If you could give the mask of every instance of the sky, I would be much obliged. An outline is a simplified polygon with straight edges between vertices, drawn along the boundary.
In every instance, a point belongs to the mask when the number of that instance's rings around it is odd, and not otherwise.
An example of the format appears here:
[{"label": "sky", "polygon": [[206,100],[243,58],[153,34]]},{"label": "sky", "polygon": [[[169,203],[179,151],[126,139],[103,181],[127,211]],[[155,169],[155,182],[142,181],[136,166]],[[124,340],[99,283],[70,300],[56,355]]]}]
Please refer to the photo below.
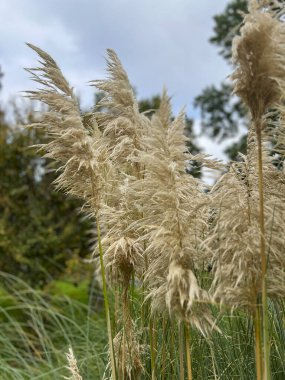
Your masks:
[{"label": "sky", "polygon": [[[84,108],[91,107],[95,89],[89,86],[88,81],[106,77],[105,64],[106,48],[115,49],[127,72],[130,80],[136,89],[138,98],[145,98],[160,93],[164,85],[172,97],[173,111],[177,114],[180,109],[185,106],[188,115],[196,120],[194,129],[199,133],[199,111],[194,109],[193,100],[206,86],[219,83],[231,73],[231,69],[218,53],[218,48],[208,42],[213,33],[213,16],[223,11],[230,0],[75,0],[0,0],[0,64],[4,73],[1,101],[5,103],[16,95],[20,96],[20,91],[34,89],[35,85],[29,79],[29,75],[22,67],[35,67],[37,60],[35,53],[26,46],[24,42],[29,42],[48,52],[56,61],[71,85],[75,88]],[[199,141],[205,152],[214,154],[223,159],[222,148],[203,136]]]}]

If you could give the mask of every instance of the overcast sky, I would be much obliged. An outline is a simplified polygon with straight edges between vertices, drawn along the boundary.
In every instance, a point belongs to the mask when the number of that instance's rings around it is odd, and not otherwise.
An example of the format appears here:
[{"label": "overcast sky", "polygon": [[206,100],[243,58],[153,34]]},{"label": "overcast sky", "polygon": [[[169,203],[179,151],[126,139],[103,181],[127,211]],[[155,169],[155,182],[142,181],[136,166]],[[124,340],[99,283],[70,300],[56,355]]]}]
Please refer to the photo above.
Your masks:
[{"label": "overcast sky", "polygon": [[[21,68],[35,66],[37,56],[23,42],[30,42],[47,51],[57,62],[70,83],[75,87],[85,108],[92,105],[94,89],[89,87],[87,81],[105,77],[105,48],[113,48],[120,58],[129,76],[131,82],[137,90],[138,98],[148,97],[161,92],[164,84],[173,98],[173,106],[175,114],[185,105],[189,116],[199,119],[199,113],[193,109],[193,100],[205,86],[219,83],[229,75],[231,69],[218,54],[218,48],[208,43],[213,31],[213,16],[223,11],[229,0],[73,0],[0,0],[0,64],[5,75],[3,80],[2,101],[6,100],[20,91],[34,88],[28,77],[28,73]],[[207,152],[218,149],[205,139],[202,142]]]}]

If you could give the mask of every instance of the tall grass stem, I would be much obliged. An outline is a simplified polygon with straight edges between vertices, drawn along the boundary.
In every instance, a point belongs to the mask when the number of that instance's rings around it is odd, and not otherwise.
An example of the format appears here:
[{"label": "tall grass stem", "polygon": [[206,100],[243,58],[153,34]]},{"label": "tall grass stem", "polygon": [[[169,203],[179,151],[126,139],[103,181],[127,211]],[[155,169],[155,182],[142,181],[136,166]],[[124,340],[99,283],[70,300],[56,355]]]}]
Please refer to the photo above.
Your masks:
[{"label": "tall grass stem", "polygon": [[153,317],[150,317],[150,342],[151,360],[151,376],[152,380],[156,380],[155,366],[156,358],[154,336],[154,326]]},{"label": "tall grass stem", "polygon": [[263,342],[264,369],[264,376],[265,380],[271,380],[270,361],[270,354],[269,350],[270,346],[269,338],[268,323],[268,315],[267,292],[266,280],[267,272],[267,263],[265,241],[265,227],[264,204],[263,167],[261,125],[256,125],[257,137],[258,159],[258,177],[259,199],[259,212],[260,234],[260,245],[261,267],[262,296],[262,302]]},{"label": "tall grass stem", "polygon": [[184,346],[185,348],[184,341],[184,327],[182,323],[180,323],[179,326],[179,378],[180,380],[184,380]]},{"label": "tall grass stem", "polygon": [[192,380],[193,379],[192,374],[191,354],[191,346],[190,335],[190,331],[189,324],[187,323],[185,323],[185,338],[186,352],[187,370],[187,378],[188,380]]},{"label": "tall grass stem", "polygon": [[254,322],[255,342],[255,348],[256,368],[256,376],[257,380],[262,380],[262,375],[263,371],[262,366],[262,345],[261,334],[260,315],[259,306],[257,305],[255,309],[254,316]]},{"label": "tall grass stem", "polygon": [[112,333],[111,325],[110,312],[106,282],[106,278],[104,265],[103,258],[103,252],[101,238],[100,227],[98,219],[98,217],[96,217],[96,221],[98,238],[98,242],[100,258],[100,262],[102,279],[103,291],[105,310],[107,326],[108,339],[109,343],[110,355],[111,364],[112,380],[116,380],[116,368],[114,351]]}]

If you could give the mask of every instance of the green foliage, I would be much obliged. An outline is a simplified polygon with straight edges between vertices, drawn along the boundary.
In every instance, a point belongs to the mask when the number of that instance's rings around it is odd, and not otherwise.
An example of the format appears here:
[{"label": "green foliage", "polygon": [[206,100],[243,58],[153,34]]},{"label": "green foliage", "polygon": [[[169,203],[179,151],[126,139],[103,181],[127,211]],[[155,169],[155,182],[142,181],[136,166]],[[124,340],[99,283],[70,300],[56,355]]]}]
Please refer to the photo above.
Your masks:
[{"label": "green foliage", "polygon": [[[251,380],[255,378],[254,328],[252,320],[246,312],[241,309],[232,313],[230,309],[222,311],[215,306],[211,306],[213,314],[221,333],[215,331],[206,339],[197,331],[192,328],[190,333],[193,379],[219,379],[223,380],[236,379]],[[149,304],[144,298],[138,288],[133,288],[129,300],[132,305],[132,317],[137,323],[137,329],[141,325],[142,342],[150,341],[151,327],[156,352],[155,357],[154,372],[158,379],[180,380],[180,374],[178,348],[179,346],[179,327],[176,321],[166,315],[162,318],[157,314],[152,326],[148,326],[151,316]],[[284,315],[285,307],[284,302],[277,302],[271,301],[269,305],[271,346],[272,380],[282,380],[285,373],[285,363],[283,359],[285,355]],[[151,360],[150,347],[146,347],[143,358],[145,370],[141,380],[151,379],[153,367]],[[199,273],[199,277],[202,276],[204,281],[210,284],[212,280],[211,273]],[[186,361],[184,356],[184,365],[186,373]]]},{"label": "green foliage", "polygon": [[[239,131],[240,126],[245,123],[247,110],[240,100],[233,100],[231,96],[233,88],[231,84],[222,83],[219,88],[212,85],[204,89],[201,95],[195,97],[195,106],[200,108],[201,112],[202,126],[202,132],[211,138],[215,138],[221,141],[229,137],[236,136]],[[231,50],[233,37],[238,34],[243,18],[242,13],[247,11],[247,0],[232,0],[226,7],[224,12],[215,16],[214,17],[215,24],[214,29],[214,35],[209,41],[221,48],[219,53],[228,61],[231,57]],[[242,141],[229,148],[224,152],[231,157],[235,156],[237,147],[244,149],[245,146]],[[244,154],[245,150],[241,150]]]},{"label": "green foliage", "polygon": [[63,297],[67,297],[73,300],[75,300],[82,303],[88,304],[88,294],[89,282],[86,278],[85,280],[79,283],[68,282],[62,280],[52,281],[45,289],[50,295],[55,296],[60,298]]},{"label": "green foliage", "polygon": [[231,53],[232,41],[233,37],[239,33],[239,29],[243,20],[243,13],[247,11],[247,0],[232,0],[226,7],[224,12],[215,16],[214,17],[215,24],[214,31],[214,36],[210,38],[210,42],[217,45],[217,46],[221,47],[220,53],[225,59],[230,60],[232,55]]},{"label": "green foliage", "polygon": [[31,131],[9,125],[0,125],[1,135],[0,169],[1,175],[0,198],[0,257],[1,269],[9,273],[16,273],[31,284],[42,286],[52,278],[60,276],[64,272],[68,260],[75,255],[84,256],[89,254],[88,238],[87,233],[91,226],[90,222],[78,215],[79,201],[68,199],[62,194],[55,191],[52,185],[55,175],[50,166],[49,161],[40,159],[35,149],[27,148],[32,145],[42,143],[45,137],[41,131]]},{"label": "green foliage", "polygon": [[158,108],[159,108],[161,101],[161,96],[159,95],[155,95],[150,98],[142,99],[139,102],[139,108],[140,112],[146,112],[149,116],[153,115]]},{"label": "green foliage", "polygon": [[205,89],[201,95],[195,98],[195,106],[201,108],[202,126],[202,132],[209,137],[219,139],[220,141],[236,135],[239,130],[240,125],[245,121],[246,113],[246,109],[239,99],[232,99],[231,95],[233,89],[231,85],[222,83],[220,88],[216,88],[215,86],[210,86]]},{"label": "green foliage", "polygon": [[226,148],[224,152],[226,153],[231,160],[237,160],[239,152],[240,153],[246,152],[247,146],[247,136],[245,135],[241,137],[239,141]]},{"label": "green foliage", "polygon": [[[28,380],[32,379],[55,380],[68,375],[66,368],[67,363],[65,355],[70,345],[74,350],[82,378],[86,380],[101,379],[106,368],[106,354],[107,335],[102,311],[91,312],[86,303],[87,286],[85,282],[78,284],[77,288],[67,282],[54,282],[44,291],[35,291],[17,277],[0,273],[0,319],[1,323],[0,340],[0,378],[7,380]],[[193,379],[237,379],[250,380],[255,378],[253,341],[253,326],[247,315],[241,311],[232,314],[228,312],[221,317],[218,310],[213,310],[223,334],[215,333],[207,340],[193,330],[191,334],[191,343],[193,374]],[[179,358],[177,353],[178,341],[178,327],[175,321],[168,318],[156,318],[154,325],[157,350],[155,365],[157,377],[164,375],[164,379],[179,379]],[[284,378],[285,368],[283,359],[285,354],[284,317],[285,303],[270,302],[271,361],[273,380],[280,380]],[[142,302],[135,287],[132,293],[133,315],[140,325],[142,314]],[[145,368],[142,380],[151,379],[151,366],[148,346],[144,358]],[[150,329],[143,329],[142,333],[149,337]],[[73,296],[74,288],[78,289],[77,296]],[[148,314],[147,303],[143,305]],[[143,318],[148,319],[150,315],[146,314]],[[66,289],[70,296],[64,295]]]},{"label": "green foliage", "polygon": [[[63,295],[49,292],[36,291],[17,277],[0,272],[0,314],[1,327],[0,336],[0,378],[4,380],[29,380],[33,379],[50,380],[57,380],[68,376],[66,354],[70,346],[73,348],[84,380],[101,379],[105,370],[106,362],[105,346],[107,342],[104,326],[105,322],[101,312],[90,312],[88,305]],[[80,298],[85,298],[87,289],[85,285],[79,285],[81,295]],[[70,289],[70,285],[66,283],[66,288]],[[64,283],[59,286],[63,289]]]},{"label": "green foliage", "polygon": [[[247,109],[238,98],[233,100],[232,94],[233,88],[231,84],[223,83],[218,87],[213,85],[205,88],[200,95],[195,98],[194,105],[201,110],[202,129],[202,133],[212,138],[216,139],[220,142],[230,137],[236,136],[240,131],[240,127],[246,123],[247,119]],[[232,0],[221,14],[214,16],[214,35],[210,38],[210,42],[221,48],[219,52],[229,63],[232,55],[232,41],[234,36],[238,35],[243,19],[243,15],[247,10],[248,0]],[[224,151],[230,159],[236,159],[238,152],[245,153],[246,149],[245,137],[243,135],[240,140],[229,147]],[[271,9],[276,11],[281,9],[277,3],[269,2]],[[279,3],[284,3],[283,0]]]}]

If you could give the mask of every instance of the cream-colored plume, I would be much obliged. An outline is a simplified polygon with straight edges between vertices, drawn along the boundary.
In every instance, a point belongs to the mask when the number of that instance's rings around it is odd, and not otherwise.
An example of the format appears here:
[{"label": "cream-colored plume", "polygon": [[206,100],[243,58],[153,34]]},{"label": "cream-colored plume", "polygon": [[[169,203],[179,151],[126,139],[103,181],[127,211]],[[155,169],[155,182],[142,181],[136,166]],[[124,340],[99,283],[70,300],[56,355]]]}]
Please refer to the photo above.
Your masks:
[{"label": "cream-colored plume", "polygon": [[[261,281],[262,273],[261,269],[259,229],[258,176],[257,171],[256,138],[253,129],[249,132],[248,143],[248,151],[247,156],[241,155],[240,161],[232,164],[230,169],[213,188],[210,194],[213,213],[212,231],[204,244],[213,251],[213,263],[214,279],[211,290],[216,301],[220,302],[229,307],[243,307],[252,312],[256,306],[256,301],[261,292]],[[264,173],[265,221],[265,226],[267,231],[266,242],[268,262],[267,281],[267,293],[273,298],[283,298],[285,294],[285,259],[283,252],[285,229],[284,223],[285,217],[285,178],[283,173],[272,164],[272,159],[264,147],[263,151]]]},{"label": "cream-colored plume", "polygon": [[182,112],[172,123],[168,96],[164,93],[159,111],[152,119],[152,123],[144,139],[145,148],[139,156],[140,163],[145,166],[144,177],[141,183],[137,182],[143,213],[143,218],[139,221],[138,226],[143,233],[141,239],[145,242],[148,265],[145,280],[148,287],[153,309],[162,311],[168,310],[179,318],[190,322],[204,332],[213,324],[206,304],[208,299],[206,291],[202,290],[195,275],[195,271],[200,260],[199,241],[204,227],[203,212],[199,207],[199,203],[204,194],[200,182],[185,172],[188,158],[184,132],[184,116]]},{"label": "cream-colored plume", "polygon": [[143,345],[139,341],[139,337],[137,333],[137,327],[130,318],[124,324],[122,328],[117,334],[114,339],[114,349],[116,358],[118,358],[117,366],[117,370],[120,377],[118,378],[123,378],[127,380],[131,380],[135,379],[139,380],[144,370],[142,359],[145,349]]},{"label": "cream-colored plume", "polygon": [[107,205],[101,209],[100,218],[107,227],[107,232],[102,242],[104,250],[104,261],[108,275],[114,279],[124,283],[126,288],[133,273],[140,273],[143,268],[143,246],[137,241],[138,233],[130,228],[131,224],[142,216],[136,201],[136,194],[132,192],[130,184],[142,176],[142,169],[136,158],[138,152],[142,150],[142,137],[149,122],[145,116],[139,113],[138,104],[127,75],[119,59],[113,50],[109,49],[107,62],[109,79],[97,81],[92,82],[99,90],[104,92],[105,96],[99,103],[103,110],[95,113],[95,117],[103,134],[105,147],[117,175],[113,179],[113,187],[107,195],[109,201]]},{"label": "cream-colored plume", "polygon": [[119,187],[117,194],[119,198],[118,203],[116,207],[110,207],[106,206],[101,209],[101,217],[105,222],[108,227],[108,231],[102,240],[102,244],[104,251],[104,262],[108,276],[116,283],[122,283],[126,289],[133,274],[140,278],[142,274],[144,266],[144,248],[142,243],[139,239],[139,234],[137,230],[132,228],[132,224],[141,218],[142,215],[136,202],[136,194],[132,190],[132,182],[136,181],[136,177],[126,177],[123,183]]},{"label": "cream-colored plume", "polygon": [[140,169],[131,163],[129,160],[132,155],[136,154],[136,151],[141,149],[141,138],[148,120],[145,116],[139,113],[138,105],[132,88],[127,75],[119,59],[113,50],[108,49],[107,67],[108,67],[109,78],[105,80],[99,80],[91,82],[106,95],[100,102],[99,106],[103,108],[103,111],[95,113],[96,119],[108,142],[110,158],[119,168],[128,174],[134,173],[138,177]]},{"label": "cream-colored plume", "polygon": [[126,379],[138,378],[143,369],[140,357],[140,347],[131,317],[128,300],[130,280],[133,276],[140,277],[144,269],[144,247],[139,238],[139,233],[133,226],[142,216],[141,208],[137,200],[136,192],[132,190],[133,184],[141,178],[143,174],[141,165],[137,159],[138,153],[142,151],[142,138],[149,123],[148,119],[139,112],[138,104],[126,73],[115,52],[109,49],[107,62],[109,74],[109,79],[93,82],[99,90],[104,92],[105,96],[100,102],[101,111],[95,113],[96,120],[104,138],[105,147],[116,173],[113,179],[113,189],[106,195],[109,202],[100,209],[100,218],[106,227],[106,233],[102,241],[102,245],[104,252],[104,265],[108,276],[116,286],[122,285],[120,296],[121,309],[116,311],[122,320],[122,329],[113,340],[114,349],[119,375]]},{"label": "cream-colored plume", "polygon": [[284,55],[284,38],[285,34],[284,23],[273,16],[269,9],[263,8],[268,2],[264,2],[261,4],[255,0],[249,1],[249,12],[244,19],[244,24],[241,30],[241,36],[234,37],[233,46],[233,61],[236,67],[231,79],[235,82],[234,91],[245,103],[249,108],[256,128],[262,129],[264,126],[259,120],[269,108],[281,99],[280,83],[284,81],[285,74]]},{"label": "cream-colored plume", "polygon": [[99,208],[102,198],[105,193],[104,188],[112,171],[108,154],[103,143],[103,138],[96,124],[92,123],[86,126],[83,123],[78,103],[73,91],[64,77],[56,63],[49,55],[40,49],[28,43],[29,47],[36,51],[42,60],[41,67],[26,70],[32,74],[32,79],[40,84],[44,87],[37,91],[28,91],[27,94],[31,99],[40,101],[48,106],[47,112],[43,113],[41,122],[32,124],[31,127],[39,127],[45,129],[51,141],[41,146],[47,153],[44,157],[51,158],[59,163],[61,173],[56,181],[57,187],[63,189],[67,192],[83,199],[94,210]]},{"label": "cream-colored plume", "polygon": [[67,380],[83,380],[81,376],[80,375],[79,370],[77,365],[77,361],[74,355],[72,348],[70,346],[69,351],[69,353],[66,353],[66,355],[68,363],[67,369],[70,371],[70,376],[68,377],[63,377]]}]

